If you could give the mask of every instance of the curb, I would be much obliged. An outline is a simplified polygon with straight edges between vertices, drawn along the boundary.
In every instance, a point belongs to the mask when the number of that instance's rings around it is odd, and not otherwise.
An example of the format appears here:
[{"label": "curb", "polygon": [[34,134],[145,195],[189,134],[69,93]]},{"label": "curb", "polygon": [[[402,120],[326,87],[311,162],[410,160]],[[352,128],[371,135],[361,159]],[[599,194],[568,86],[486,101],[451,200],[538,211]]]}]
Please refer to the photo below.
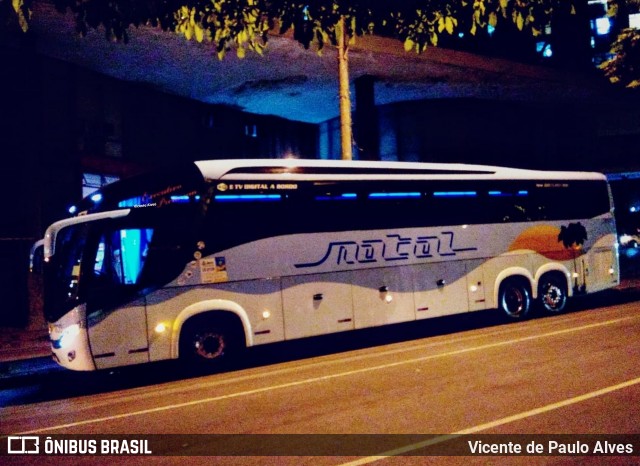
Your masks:
[{"label": "curb", "polygon": [[0,383],[33,376],[38,376],[65,370],[51,359],[51,357],[35,357],[33,358],[0,362]]}]

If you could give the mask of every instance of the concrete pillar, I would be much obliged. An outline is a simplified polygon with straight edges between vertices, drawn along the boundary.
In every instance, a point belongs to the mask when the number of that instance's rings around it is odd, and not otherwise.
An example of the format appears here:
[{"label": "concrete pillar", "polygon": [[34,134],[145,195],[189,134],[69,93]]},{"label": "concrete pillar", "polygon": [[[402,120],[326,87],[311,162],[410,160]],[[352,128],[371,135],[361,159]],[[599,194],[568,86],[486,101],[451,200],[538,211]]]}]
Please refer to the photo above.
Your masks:
[{"label": "concrete pillar", "polygon": [[362,160],[380,160],[380,134],[377,109],[375,103],[375,77],[370,75],[364,75],[354,80],[356,99],[355,130],[355,140],[358,153],[358,158]]}]

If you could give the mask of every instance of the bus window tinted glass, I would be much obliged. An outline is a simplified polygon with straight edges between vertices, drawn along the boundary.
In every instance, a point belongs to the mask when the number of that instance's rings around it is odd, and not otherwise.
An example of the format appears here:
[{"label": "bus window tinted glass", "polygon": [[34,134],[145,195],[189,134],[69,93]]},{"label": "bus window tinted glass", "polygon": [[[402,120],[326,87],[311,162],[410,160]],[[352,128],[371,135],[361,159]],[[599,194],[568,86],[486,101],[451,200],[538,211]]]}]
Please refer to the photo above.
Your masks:
[{"label": "bus window tinted glass", "polygon": [[108,233],[101,237],[97,250],[93,269],[95,277],[103,281],[123,285],[133,285],[137,284],[146,261],[149,244],[153,235],[153,229],[124,229]]}]

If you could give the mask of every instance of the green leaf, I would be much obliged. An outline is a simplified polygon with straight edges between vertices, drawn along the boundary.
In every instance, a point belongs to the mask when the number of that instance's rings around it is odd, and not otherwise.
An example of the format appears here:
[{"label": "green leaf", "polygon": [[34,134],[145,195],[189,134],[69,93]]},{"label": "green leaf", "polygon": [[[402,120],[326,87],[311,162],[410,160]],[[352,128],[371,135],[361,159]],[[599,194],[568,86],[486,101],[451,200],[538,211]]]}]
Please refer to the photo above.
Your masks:
[{"label": "green leaf", "polygon": [[415,44],[411,39],[407,38],[404,42],[404,50],[407,52],[411,51],[414,48]]},{"label": "green leaf", "polygon": [[497,15],[495,12],[491,12],[489,15],[489,25],[495,28],[497,24]]},{"label": "green leaf", "polygon": [[[23,0],[12,0],[12,6],[18,18],[19,25],[24,33],[28,30],[28,18],[24,14],[23,10],[24,6]],[[30,15],[30,11],[26,12]]]},{"label": "green leaf", "polygon": [[449,34],[453,34],[455,26],[457,25],[457,20],[454,20],[456,19],[449,16],[447,18],[446,16],[445,24],[446,30]]},{"label": "green leaf", "polygon": [[626,86],[629,88],[639,88],[640,86],[640,80],[637,79],[632,81]]},{"label": "green leaf", "polygon": [[204,37],[204,29],[202,28],[197,24],[195,24],[194,27],[195,39],[196,37],[197,42],[201,43],[203,41]]}]

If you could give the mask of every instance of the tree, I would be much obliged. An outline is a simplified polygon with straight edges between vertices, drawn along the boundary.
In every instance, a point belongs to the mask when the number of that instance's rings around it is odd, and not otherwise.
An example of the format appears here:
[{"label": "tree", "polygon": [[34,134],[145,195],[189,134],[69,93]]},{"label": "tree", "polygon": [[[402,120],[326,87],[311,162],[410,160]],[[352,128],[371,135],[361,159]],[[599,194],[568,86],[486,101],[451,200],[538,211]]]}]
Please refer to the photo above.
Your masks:
[{"label": "tree", "polygon": [[[309,49],[312,45],[320,53],[327,44],[337,47],[339,57],[342,159],[351,159],[351,128],[348,68],[348,46],[357,36],[373,33],[395,37],[402,41],[406,51],[424,52],[429,46],[437,46],[441,36],[463,32],[475,35],[479,30],[512,24],[525,33],[540,35],[551,19],[555,9],[561,5],[573,10],[573,5],[587,0],[399,0],[394,2],[373,0],[308,0],[303,2],[294,0],[85,0],[54,0],[57,9],[62,12],[70,11],[74,14],[78,33],[83,34],[90,29],[103,28],[108,40],[128,40],[127,30],[132,26],[148,25],[181,34],[188,39],[211,42],[221,60],[233,48],[239,57],[244,57],[248,50],[262,55],[270,34],[283,34],[293,31],[293,38]],[[10,0],[21,29],[27,30],[32,0]],[[0,0],[0,15],[7,10],[8,0]]]},{"label": "tree", "polygon": [[602,63],[600,67],[611,83],[628,88],[640,88],[640,30],[629,28],[629,12],[640,10],[640,0],[610,0],[608,14],[613,20],[616,37],[610,48],[611,58]]},{"label": "tree", "polygon": [[611,50],[612,58],[602,63],[600,66],[611,83],[629,88],[640,88],[640,30],[629,28],[625,28],[618,36],[611,46]]}]

